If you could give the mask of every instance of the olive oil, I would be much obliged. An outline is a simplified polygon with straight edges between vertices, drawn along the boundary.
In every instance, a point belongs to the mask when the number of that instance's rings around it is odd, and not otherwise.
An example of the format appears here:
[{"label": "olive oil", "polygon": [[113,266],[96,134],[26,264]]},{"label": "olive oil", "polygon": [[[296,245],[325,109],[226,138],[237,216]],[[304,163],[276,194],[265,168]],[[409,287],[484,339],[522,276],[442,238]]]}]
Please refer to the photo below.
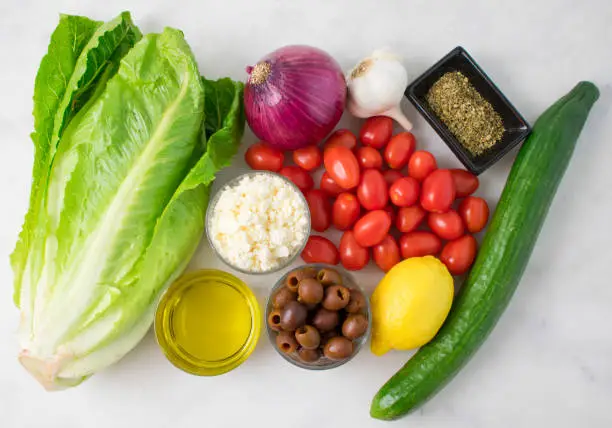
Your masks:
[{"label": "olive oil", "polygon": [[214,280],[200,282],[189,287],[183,293],[175,308],[173,323],[174,336],[178,346],[182,347],[188,353],[199,359],[209,361],[216,361],[221,360],[238,352],[248,338],[251,328],[251,315],[248,302],[242,294],[232,287]]},{"label": "olive oil", "polygon": [[178,367],[191,373],[202,375],[214,375],[224,373],[240,365],[252,352],[259,336],[260,326],[260,314],[255,296],[241,280],[225,272],[214,270],[202,270],[184,275],[171,286],[160,301],[156,316],[156,335],[159,343],[169,360]]}]

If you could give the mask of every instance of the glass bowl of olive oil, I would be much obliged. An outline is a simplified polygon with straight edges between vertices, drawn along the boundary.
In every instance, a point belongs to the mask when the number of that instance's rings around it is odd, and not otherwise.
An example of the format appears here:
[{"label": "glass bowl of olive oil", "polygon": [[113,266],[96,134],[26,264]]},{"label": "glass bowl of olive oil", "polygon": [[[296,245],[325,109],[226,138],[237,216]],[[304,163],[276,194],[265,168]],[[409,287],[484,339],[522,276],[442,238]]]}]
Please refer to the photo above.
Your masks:
[{"label": "glass bowl of olive oil", "polygon": [[155,318],[155,332],[157,341],[169,361],[178,368],[192,374],[204,376],[220,375],[236,368],[248,358],[254,349],[259,338],[261,327],[261,318],[260,309],[255,296],[245,283],[231,274],[218,270],[208,270],[204,269],[184,274],[168,288],[159,301]]}]

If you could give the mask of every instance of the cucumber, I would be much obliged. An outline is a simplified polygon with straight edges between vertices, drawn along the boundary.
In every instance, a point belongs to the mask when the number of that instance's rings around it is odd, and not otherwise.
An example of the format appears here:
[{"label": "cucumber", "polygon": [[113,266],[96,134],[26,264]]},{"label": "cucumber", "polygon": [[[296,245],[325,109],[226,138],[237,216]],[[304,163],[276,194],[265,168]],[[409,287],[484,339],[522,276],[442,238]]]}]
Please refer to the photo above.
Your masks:
[{"label": "cucumber", "polygon": [[591,108],[599,96],[598,88],[591,82],[579,82],[573,90],[554,104],[538,118],[531,134],[524,143],[517,156],[474,265],[445,323],[434,339],[418,351],[378,392],[371,405],[371,416],[378,419],[395,419],[414,410],[431,398],[447,384],[469,360],[485,340],[496,324],[509,302],[525,269],[559,183],[569,163],[577,141]]}]

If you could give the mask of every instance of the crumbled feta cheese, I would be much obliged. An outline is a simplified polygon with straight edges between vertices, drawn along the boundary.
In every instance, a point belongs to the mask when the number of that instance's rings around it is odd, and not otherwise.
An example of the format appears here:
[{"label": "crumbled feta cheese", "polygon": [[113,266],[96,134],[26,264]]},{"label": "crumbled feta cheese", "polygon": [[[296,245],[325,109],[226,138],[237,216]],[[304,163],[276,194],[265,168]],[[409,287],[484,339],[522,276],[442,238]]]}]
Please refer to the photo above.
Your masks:
[{"label": "crumbled feta cheese", "polygon": [[266,174],[246,175],[234,186],[224,189],[213,208],[209,226],[209,234],[211,243],[223,259],[243,270],[257,272],[269,271],[276,268],[296,253],[307,238],[308,208],[304,200],[297,190],[280,177]]}]

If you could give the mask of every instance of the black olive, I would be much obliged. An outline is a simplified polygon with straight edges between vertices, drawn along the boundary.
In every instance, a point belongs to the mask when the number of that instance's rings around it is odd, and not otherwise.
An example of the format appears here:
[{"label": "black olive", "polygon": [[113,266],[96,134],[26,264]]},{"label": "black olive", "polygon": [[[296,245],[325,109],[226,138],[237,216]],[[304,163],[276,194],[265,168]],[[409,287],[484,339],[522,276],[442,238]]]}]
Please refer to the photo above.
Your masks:
[{"label": "black olive", "polygon": [[325,288],[325,296],[322,302],[322,306],[326,309],[336,311],[342,309],[348,305],[350,298],[350,293],[349,289],[343,286],[339,285],[335,285]]},{"label": "black olive", "polygon": [[310,349],[315,349],[319,346],[321,339],[319,331],[315,327],[308,325],[300,327],[296,330],[295,335],[297,341],[303,348]]},{"label": "black olive", "polygon": [[352,314],[347,317],[342,326],[342,334],[347,338],[352,340],[362,336],[367,330],[368,326],[368,321],[366,317],[362,314]]},{"label": "black olive", "polygon": [[330,338],[326,344],[323,351],[325,356],[330,359],[335,360],[342,360],[350,356],[353,352],[353,343],[348,339],[341,336]]},{"label": "black olive", "polygon": [[288,302],[281,312],[281,316],[280,325],[283,330],[288,331],[294,331],[305,324],[307,315],[307,310],[305,306],[301,304],[296,301]]},{"label": "black olive", "polygon": [[324,293],[323,287],[320,282],[313,278],[305,278],[299,282],[298,289],[298,300],[303,303],[308,304],[315,304],[319,303],[323,299]]},{"label": "black olive", "polygon": [[325,286],[334,285],[342,285],[343,282],[341,274],[335,270],[328,268],[324,268],[319,271],[317,275],[317,279]]}]

